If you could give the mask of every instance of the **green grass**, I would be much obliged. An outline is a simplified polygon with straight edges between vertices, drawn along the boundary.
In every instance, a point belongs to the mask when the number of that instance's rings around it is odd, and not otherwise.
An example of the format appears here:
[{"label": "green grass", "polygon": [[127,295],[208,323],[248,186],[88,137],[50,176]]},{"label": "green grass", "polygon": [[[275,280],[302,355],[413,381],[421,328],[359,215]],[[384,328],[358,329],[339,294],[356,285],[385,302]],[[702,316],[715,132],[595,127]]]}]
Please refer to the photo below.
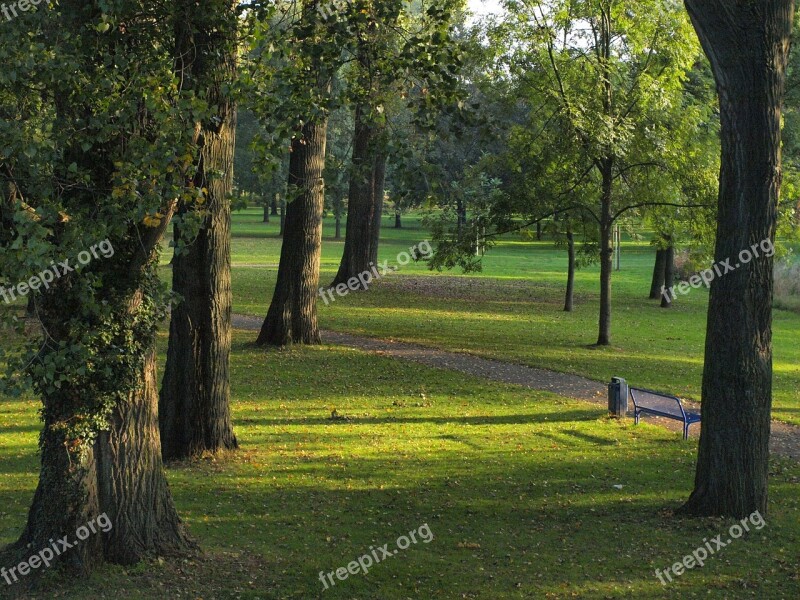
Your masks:
[{"label": "green grass", "polygon": [[[55,582],[62,598],[192,598],[349,599],[464,598],[494,600],[524,598],[793,598],[800,592],[797,540],[800,532],[799,466],[774,460],[767,526],[738,540],[664,589],[655,576],[655,568],[666,568],[729,527],[730,521],[676,519],[667,512],[687,497],[693,480],[694,444],[658,427],[606,420],[601,407],[335,347],[307,348],[265,353],[246,344],[251,336],[239,333],[235,339],[232,367],[235,421],[242,451],[226,459],[185,464],[168,472],[178,509],[208,555],[205,561],[150,563],[131,568],[105,567],[85,582]],[[7,401],[0,404],[0,423],[4,431],[0,448],[0,544],[12,541],[20,532],[36,482],[37,403],[29,401]],[[345,566],[374,547],[387,543],[427,522],[435,539],[428,544],[417,544],[373,567],[368,576],[354,575],[324,593],[317,573]],[[334,422],[327,418],[333,406],[350,420]],[[51,589],[40,597],[55,597]]]},{"label": "green grass", "polygon": [[[687,498],[693,483],[696,443],[658,427],[606,419],[602,407],[338,347],[297,348],[267,353],[250,346],[254,332],[238,332],[233,340],[232,379],[234,422],[242,450],[229,456],[176,465],[167,472],[178,510],[206,554],[188,561],[154,560],[132,567],[105,566],[86,581],[64,581],[49,572],[38,598],[199,598],[393,600],[424,598],[501,600],[523,598],[796,598],[800,590],[800,465],[775,458],[771,464],[770,504],[766,527],[731,544],[665,588],[655,575],[730,527],[729,520],[681,520],[669,512]],[[576,314],[561,313],[564,257],[549,244],[506,240],[486,257],[485,272],[478,277],[438,277],[414,264],[366,293],[352,294],[320,310],[323,327],[412,341],[607,379],[614,373],[638,383],[698,397],[707,295],[697,290],[666,312],[643,298],[648,290],[651,250],[640,242],[625,243],[622,273],[615,273],[614,347],[589,348],[596,335],[597,269],[579,272]],[[38,401],[0,399],[0,546],[16,539],[23,527],[38,476]],[[281,246],[273,225],[262,226],[257,210],[235,216],[234,287],[236,311],[264,315],[270,296]],[[800,315],[779,311],[775,313],[776,417],[799,423]],[[426,523],[435,537],[429,544],[417,544],[324,592],[318,575],[346,564]],[[404,231],[384,230],[382,261],[428,237],[413,217]],[[327,222],[322,280],[334,277],[342,244],[331,241],[332,223]],[[158,340],[163,363],[166,333]],[[347,420],[329,420],[333,408]]]},{"label": "green grass", "polygon": [[[353,293],[327,306],[320,302],[320,324],[325,328],[376,337],[387,337],[586,376],[603,382],[620,375],[639,385],[673,392],[700,401],[708,294],[703,288],[679,298],[672,310],[660,310],[658,302],[647,300],[654,254],[646,242],[626,241],[623,245],[622,270],[613,275],[613,300],[612,347],[596,349],[599,290],[597,266],[579,271],[576,283],[576,311],[570,315],[562,312],[566,265],[565,252],[548,243],[505,239],[485,257],[483,273],[467,278],[456,272],[446,274],[457,279],[423,280],[424,286],[408,275],[434,277],[422,263],[413,264],[364,293]],[[258,211],[250,210],[234,216],[234,310],[263,317],[270,302],[277,269],[236,266],[241,264],[278,265],[280,249],[276,223],[262,225]],[[774,315],[774,418],[800,426],[800,314],[776,309]],[[428,237],[417,218],[405,218],[406,229],[395,231],[385,219],[380,259],[393,261],[397,254]],[[327,285],[336,273],[343,243],[332,240],[332,219],[325,224],[321,281]]]}]

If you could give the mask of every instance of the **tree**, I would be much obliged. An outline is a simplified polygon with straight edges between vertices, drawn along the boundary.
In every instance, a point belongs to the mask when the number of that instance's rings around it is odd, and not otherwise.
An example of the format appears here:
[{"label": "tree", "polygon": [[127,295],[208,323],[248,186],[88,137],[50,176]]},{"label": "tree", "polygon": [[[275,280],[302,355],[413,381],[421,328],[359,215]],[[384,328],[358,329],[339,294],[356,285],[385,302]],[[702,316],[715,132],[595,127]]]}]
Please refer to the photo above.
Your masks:
[{"label": "tree", "polygon": [[[760,2],[717,0],[686,0],[686,6],[705,51],[710,60],[717,85],[721,115],[722,162],[720,181],[715,259],[738,261],[741,253],[767,241],[774,244],[781,179],[781,118],[794,9],[794,0],[767,0]],[[757,510],[766,515],[772,381],[772,324],[773,259],[762,252],[760,256],[711,282],[702,391],[703,417],[694,490],[680,512],[692,515],[745,517]]]},{"label": "tree", "polygon": [[345,244],[339,269],[331,286],[343,284],[372,268],[377,261],[384,201],[387,166],[390,156],[389,112],[402,112],[397,98],[407,99],[418,104],[417,113],[427,113],[428,117],[437,112],[437,104],[450,101],[460,92],[456,75],[460,67],[457,44],[452,38],[452,27],[460,16],[456,9],[464,2],[451,0],[434,3],[427,7],[412,2],[407,5],[391,0],[359,0],[353,4],[358,18],[350,14],[342,15],[355,24],[354,73],[348,96],[354,107],[354,137]]},{"label": "tree", "polygon": [[184,157],[191,154],[191,127],[184,119],[183,107],[174,101],[177,92],[170,52],[172,18],[158,7],[144,14],[139,2],[102,3],[65,0],[47,11],[37,10],[15,25],[27,25],[44,34],[39,41],[22,29],[16,42],[36,57],[36,70],[27,59],[6,66],[0,75],[4,83],[22,80],[43,99],[41,117],[50,125],[34,136],[23,125],[3,147],[11,149],[11,165],[23,154],[43,156],[29,189],[36,209],[19,202],[12,206],[19,231],[11,246],[0,253],[1,272],[19,281],[69,257],[47,288],[40,289],[35,303],[43,337],[28,345],[20,363],[14,362],[4,384],[29,383],[42,400],[41,471],[25,529],[11,552],[28,555],[31,547],[43,548],[105,512],[113,524],[112,530],[91,538],[60,559],[71,571],[87,573],[104,561],[130,565],[147,555],[179,555],[195,548],[177,514],[163,470],[157,418],[156,327],[164,315],[166,297],[156,273],[159,244],[175,210],[177,196],[196,194],[184,184],[190,172]]},{"label": "tree", "polygon": [[[207,109],[196,116],[195,137],[197,158],[192,185],[204,195],[199,213],[200,229],[197,233],[179,218],[173,227],[176,250],[173,262],[173,292],[181,296],[171,313],[169,343],[159,405],[159,419],[164,460],[172,460],[237,448],[230,411],[231,287],[231,255],[230,244],[231,214],[230,197],[233,190],[233,169],[236,123],[236,106],[228,90],[236,75],[237,39],[236,2],[210,2],[199,11],[196,0],[182,0],[176,3],[176,69],[185,93],[203,98]],[[178,216],[188,216],[196,208],[183,200],[178,207]]]},{"label": "tree", "polygon": [[[316,344],[321,341],[317,320],[316,299],[318,291],[324,202],[324,177],[327,129],[331,100],[331,86],[340,58],[340,50],[330,40],[331,30],[316,0],[308,0],[299,7],[300,13],[294,19],[285,33],[294,42],[281,48],[282,55],[271,63],[275,71],[271,73],[272,93],[285,94],[278,99],[280,106],[274,106],[272,96],[268,95],[268,104],[262,107],[261,119],[275,118],[274,110],[278,110],[277,139],[282,141],[288,132],[292,132],[288,188],[278,278],[271,303],[257,340],[258,345],[286,345],[292,343]],[[268,35],[259,42],[273,48],[274,38]]]},{"label": "tree", "polygon": [[500,27],[527,41],[522,45],[509,42],[509,66],[522,82],[528,81],[532,99],[539,101],[545,127],[558,127],[567,130],[574,148],[566,150],[577,158],[572,168],[580,182],[590,181],[595,187],[596,206],[584,205],[582,209],[591,212],[598,225],[600,245],[600,300],[598,345],[609,345],[611,340],[612,233],[614,224],[623,214],[649,204],[679,204],[669,199],[642,200],[658,180],[660,185],[669,186],[670,165],[664,157],[665,149],[679,141],[672,139],[671,121],[681,118],[683,83],[698,51],[687,20],[674,2],[648,0],[620,3],[609,0],[538,2],[519,2],[511,0],[505,3],[512,17]]}]

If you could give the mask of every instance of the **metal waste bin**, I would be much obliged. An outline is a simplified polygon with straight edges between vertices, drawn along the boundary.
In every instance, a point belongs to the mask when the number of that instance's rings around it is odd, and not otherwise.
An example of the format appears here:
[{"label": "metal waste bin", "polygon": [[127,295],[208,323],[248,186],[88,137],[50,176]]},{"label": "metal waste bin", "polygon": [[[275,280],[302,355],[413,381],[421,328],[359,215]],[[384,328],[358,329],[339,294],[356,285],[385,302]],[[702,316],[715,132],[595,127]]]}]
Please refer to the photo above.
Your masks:
[{"label": "metal waste bin", "polygon": [[613,376],[611,382],[608,386],[608,408],[610,416],[621,418],[626,416],[628,409],[628,402],[629,388],[625,379]]}]

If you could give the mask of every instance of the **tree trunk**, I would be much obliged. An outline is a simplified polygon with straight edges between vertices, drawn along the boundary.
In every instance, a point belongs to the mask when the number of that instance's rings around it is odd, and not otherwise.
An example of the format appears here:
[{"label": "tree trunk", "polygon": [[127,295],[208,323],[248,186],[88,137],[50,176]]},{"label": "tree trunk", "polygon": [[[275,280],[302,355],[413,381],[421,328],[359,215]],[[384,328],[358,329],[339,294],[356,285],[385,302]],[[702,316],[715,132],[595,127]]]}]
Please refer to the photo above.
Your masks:
[{"label": "tree trunk", "polygon": [[339,269],[331,287],[341,284],[358,275],[371,270],[370,262],[373,261],[374,230],[378,205],[374,195],[378,184],[377,180],[385,168],[385,161],[382,153],[376,151],[378,130],[370,121],[370,107],[360,103],[356,108],[351,174],[348,194],[349,200],[344,249]]},{"label": "tree trunk", "polygon": [[176,241],[188,244],[183,251],[176,252],[173,264],[173,289],[183,300],[172,309],[166,367],[158,408],[164,460],[182,459],[237,448],[230,412],[231,284],[231,210],[229,196],[233,188],[233,168],[236,122],[236,107],[234,101],[222,88],[223,82],[234,80],[236,72],[236,19],[232,4],[212,4],[197,12],[194,0],[184,0],[177,19],[176,46],[180,74],[185,87],[204,94],[209,105],[215,109],[216,120],[196,125],[199,160],[194,178],[195,189],[206,189],[205,220],[195,239],[187,239],[180,225],[176,223],[174,234]]},{"label": "tree trunk", "polygon": [[793,0],[766,0],[762,2],[732,2],[728,0],[686,0],[686,4],[705,51],[711,61],[720,97],[722,154],[715,257],[718,262],[729,259],[740,267],[711,283],[702,391],[703,417],[694,490],[681,512],[699,516],[727,516],[742,518],[758,510],[766,516],[772,380],[772,325],[773,259],[762,254],[745,265],[739,254],[760,244],[774,242],[781,177],[781,119],[794,6]]},{"label": "tree trunk", "polygon": [[463,231],[466,226],[467,220],[467,209],[463,199],[459,197],[456,201],[457,219],[457,230],[459,238],[463,235]]},{"label": "tree trunk", "polygon": [[284,237],[285,233],[286,225],[286,220],[287,206],[285,197],[281,196],[279,203],[279,210],[280,222],[279,237]]},{"label": "tree trunk", "polygon": [[[73,542],[79,529],[105,513],[112,528],[96,533],[56,559],[73,573],[85,574],[104,561],[130,565],[147,556],[174,556],[195,550],[177,514],[163,470],[159,435],[155,340],[157,321],[157,248],[176,208],[174,201],[165,201],[159,210],[160,219],[146,226],[137,222],[110,228],[113,256],[89,264],[79,275],[65,274],[37,297],[38,313],[49,340],[38,356],[41,366],[60,362],[58,386],[39,368],[32,366],[27,371],[42,398],[41,471],[25,529],[10,551],[24,557],[66,536]],[[91,113],[95,122],[84,126],[83,135],[102,132],[102,141],[83,151],[79,145],[63,147],[55,172],[69,174],[68,165],[73,162],[90,177],[90,184],[66,185],[59,200],[65,212],[79,214],[88,206],[96,206],[109,219],[131,217],[127,209],[116,212],[110,194],[97,194],[97,190],[111,190],[115,187],[116,162],[138,158],[137,144],[147,145],[161,133],[146,129],[150,118],[143,110],[133,116],[92,112],[89,107],[69,100],[99,93],[98,49],[106,38],[91,39],[100,11],[93,3],[64,0],[62,26],[68,31],[81,32],[81,45],[66,49],[73,72],[53,87],[58,127],[64,127],[63,139],[75,140],[71,127]],[[137,52],[138,45],[108,45],[125,54],[126,64],[145,68],[137,77],[148,76],[146,63]],[[92,357],[88,363],[76,364],[68,359],[85,354]],[[133,76],[125,67],[120,67],[114,78]],[[52,244],[60,244],[60,232],[53,231]],[[120,10],[136,10],[132,4],[121,3]],[[99,285],[87,285],[87,275]],[[143,32],[142,46],[150,39]]]},{"label": "tree trunk", "polygon": [[397,229],[402,229],[402,213],[399,205],[398,203],[395,207],[395,224],[394,228]]},{"label": "tree trunk", "polygon": [[665,283],[666,250],[658,248],[657,250],[650,291],[649,299],[660,299]]},{"label": "tree trunk", "polygon": [[[83,458],[77,459],[64,449],[71,442],[59,431],[55,420],[46,417],[41,443],[41,475],[23,535],[11,549],[24,550],[49,548],[54,540],[70,533],[70,541],[74,541],[76,530],[105,512],[113,526],[110,531],[90,537],[64,556],[65,567],[73,573],[87,574],[104,561],[126,565],[135,564],[149,555],[168,556],[180,555],[195,548],[177,515],[163,471],[159,440],[157,409],[158,395],[154,344],[151,344],[140,374],[141,387],[117,405],[109,420],[110,429],[100,433],[97,440]],[[66,403],[63,394],[56,394],[45,398],[45,406],[50,408]]]},{"label": "tree trunk", "polygon": [[327,120],[305,123],[301,135],[294,139],[290,163],[289,188],[297,194],[288,205],[277,283],[271,305],[256,344],[283,346],[293,343],[316,344],[321,342],[317,318],[316,298],[318,293],[320,258],[322,238],[322,216],[324,208],[324,182],[323,175],[325,163]]},{"label": "tree trunk", "polygon": [[572,231],[568,229],[567,234],[568,260],[568,277],[567,282],[565,303],[564,312],[573,312],[574,304],[574,284],[576,268],[576,257],[574,235]]},{"label": "tree trunk", "polygon": [[339,196],[335,202],[335,234],[334,239],[339,240],[341,239],[341,226],[342,222],[343,200]]},{"label": "tree trunk", "polygon": [[270,204],[269,202],[265,202],[263,206],[263,218],[262,222],[266,224],[270,223]]},{"label": "tree trunk", "polygon": [[600,305],[598,346],[610,345],[611,335],[611,285],[613,266],[613,246],[612,242],[613,224],[612,211],[613,159],[607,158],[602,160],[602,184],[600,234],[600,260],[601,274]]},{"label": "tree trunk", "polygon": [[674,300],[671,294],[667,291],[674,286],[675,278],[675,251],[672,238],[668,238],[668,245],[665,251],[664,268],[664,287],[661,299],[661,308],[671,308]]},{"label": "tree trunk", "polygon": [[378,152],[375,158],[375,164],[373,174],[373,195],[374,209],[371,229],[370,262],[374,264],[378,264],[378,255],[383,212],[387,159],[387,155],[381,148]]},{"label": "tree trunk", "polygon": [[278,201],[278,200],[277,196],[273,195],[273,196],[269,204],[270,204],[270,216],[279,216]]},{"label": "tree trunk", "polygon": [[542,241],[542,226],[540,221],[537,221],[536,226],[536,235],[537,241]]}]

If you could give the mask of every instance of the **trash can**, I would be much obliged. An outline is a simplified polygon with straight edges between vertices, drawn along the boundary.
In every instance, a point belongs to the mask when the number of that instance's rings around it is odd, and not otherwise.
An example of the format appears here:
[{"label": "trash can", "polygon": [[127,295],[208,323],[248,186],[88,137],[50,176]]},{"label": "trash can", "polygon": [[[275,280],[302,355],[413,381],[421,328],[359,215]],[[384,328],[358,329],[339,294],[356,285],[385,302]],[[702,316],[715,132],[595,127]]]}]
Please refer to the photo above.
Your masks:
[{"label": "trash can", "polygon": [[626,416],[628,409],[628,400],[629,390],[628,385],[625,379],[613,376],[611,382],[608,386],[608,408],[610,416],[618,418],[622,418]]}]

